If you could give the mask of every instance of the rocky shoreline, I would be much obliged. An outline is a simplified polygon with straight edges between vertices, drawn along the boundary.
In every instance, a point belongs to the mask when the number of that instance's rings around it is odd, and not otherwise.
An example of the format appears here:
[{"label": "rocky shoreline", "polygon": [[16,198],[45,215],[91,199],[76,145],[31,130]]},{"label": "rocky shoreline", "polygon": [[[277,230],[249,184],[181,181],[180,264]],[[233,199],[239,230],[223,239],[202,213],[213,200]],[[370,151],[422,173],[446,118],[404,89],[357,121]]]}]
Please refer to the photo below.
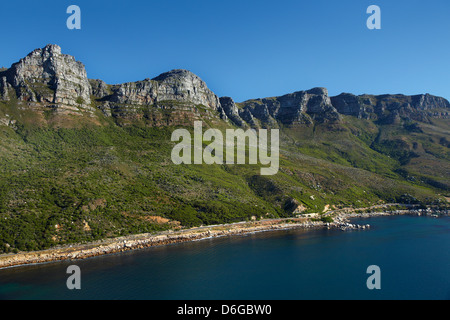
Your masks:
[{"label": "rocky shoreline", "polygon": [[[184,242],[228,236],[244,235],[259,232],[295,229],[316,229],[321,228],[345,230],[365,230],[370,228],[369,224],[362,225],[350,223],[349,218],[360,218],[381,216],[410,214],[420,216],[420,215],[437,216],[434,212],[411,210],[398,210],[394,211],[359,213],[338,213],[333,216],[333,222],[325,222],[307,218],[268,219],[260,221],[235,223],[231,224],[201,227],[178,231],[171,231],[154,234],[145,234],[133,235],[83,244],[78,244],[39,251],[0,255],[0,269],[4,268],[68,260],[84,259],[101,255],[118,253],[133,250]],[[440,214],[448,215],[448,210]]]},{"label": "rocky shoreline", "polygon": [[28,252],[13,254],[0,255],[0,268],[10,267],[31,264],[36,264],[56,261],[69,260],[77,260],[106,254],[110,254],[151,247],[219,237],[242,235],[258,232],[266,231],[283,230],[297,228],[303,228],[307,229],[324,227],[325,223],[318,221],[303,221],[306,219],[289,219],[292,220],[303,220],[295,222],[287,222],[280,220],[275,220],[256,222],[251,222],[195,228],[176,232],[168,232],[156,234],[144,234],[134,235],[100,241],[87,244],[74,245],[33,252]]}]

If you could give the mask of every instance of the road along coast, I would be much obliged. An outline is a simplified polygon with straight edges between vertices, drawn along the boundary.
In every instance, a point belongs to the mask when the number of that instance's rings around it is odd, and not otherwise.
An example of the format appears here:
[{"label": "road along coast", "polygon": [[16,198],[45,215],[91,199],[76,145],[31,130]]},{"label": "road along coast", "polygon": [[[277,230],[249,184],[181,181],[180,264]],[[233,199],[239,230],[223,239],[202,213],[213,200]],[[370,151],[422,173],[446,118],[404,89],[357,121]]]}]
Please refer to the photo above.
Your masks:
[{"label": "road along coast", "polygon": [[[6,254],[0,255],[0,269],[10,267],[59,261],[84,259],[101,255],[118,253],[133,250],[184,242],[228,236],[244,235],[258,232],[294,229],[316,229],[321,228],[347,230],[364,229],[370,228],[369,224],[361,225],[350,223],[349,218],[369,217],[375,216],[409,214],[420,215],[436,215],[434,211],[397,210],[397,211],[374,212],[362,213],[334,212],[330,214],[333,218],[333,222],[325,222],[317,219],[298,217],[300,218],[268,219],[259,221],[243,222],[222,225],[206,226],[176,231],[167,231],[154,234],[140,234],[108,239],[84,244],[74,244],[40,251],[26,252],[21,252],[14,254]],[[439,214],[449,214],[447,211]]]}]

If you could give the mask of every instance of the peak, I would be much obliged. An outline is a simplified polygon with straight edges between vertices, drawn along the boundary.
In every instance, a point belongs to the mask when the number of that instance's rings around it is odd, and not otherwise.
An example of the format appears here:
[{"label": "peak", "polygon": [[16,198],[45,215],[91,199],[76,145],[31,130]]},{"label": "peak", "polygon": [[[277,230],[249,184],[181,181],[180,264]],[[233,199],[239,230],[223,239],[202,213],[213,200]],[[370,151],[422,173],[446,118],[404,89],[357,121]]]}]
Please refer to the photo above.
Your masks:
[{"label": "peak", "polygon": [[156,77],[151,80],[159,81],[163,81],[169,78],[185,78],[189,77],[198,78],[198,76],[191,72],[191,71],[183,69],[173,69],[173,70],[163,73]]},{"label": "peak", "polygon": [[182,75],[189,74],[194,74],[190,71],[185,69],[175,69],[171,70],[165,73],[166,74],[175,74],[173,75],[178,74]]},{"label": "peak", "polygon": [[338,95],[336,96],[355,96],[357,95],[350,93],[346,92],[342,92]]},{"label": "peak", "polygon": [[58,45],[52,44],[48,44],[43,48],[36,49],[29,54],[29,55],[44,54],[61,54],[61,49]]},{"label": "peak", "polygon": [[14,63],[8,71],[8,81],[16,90],[18,99],[20,100],[53,104],[69,108],[84,105],[88,106],[90,103],[90,94],[91,88],[87,78],[86,71],[83,64],[79,62],[72,56],[61,54],[61,49],[58,45],[52,44],[48,44],[44,47],[33,51],[23,58],[18,62]]},{"label": "peak", "polygon": [[328,90],[326,88],[322,87],[317,87],[313,88],[309,90],[307,90],[307,93],[311,94],[328,95]]},{"label": "peak", "polygon": [[61,47],[55,44],[48,44],[41,50],[49,52],[54,52],[61,53]]},{"label": "peak", "polygon": [[225,101],[229,101],[234,102],[233,98],[232,98],[228,96],[222,96],[224,97],[220,97],[219,99]]}]

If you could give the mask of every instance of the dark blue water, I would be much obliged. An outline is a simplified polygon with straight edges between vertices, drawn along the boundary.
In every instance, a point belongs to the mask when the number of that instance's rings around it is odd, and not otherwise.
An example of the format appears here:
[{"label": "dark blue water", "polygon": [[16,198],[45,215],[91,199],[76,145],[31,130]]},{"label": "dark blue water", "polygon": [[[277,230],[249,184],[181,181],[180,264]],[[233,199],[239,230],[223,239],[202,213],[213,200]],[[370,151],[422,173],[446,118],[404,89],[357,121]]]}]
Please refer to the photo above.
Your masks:
[{"label": "dark blue water", "polygon": [[[0,299],[217,299],[395,299],[450,299],[450,217],[440,218],[402,216],[364,219],[361,223],[370,223],[372,227],[369,231],[353,231],[323,230],[307,231],[297,230],[259,233],[246,236],[221,238],[148,249],[72,262],[62,262],[0,270]],[[71,263],[81,267],[81,290],[69,290],[66,286],[66,269]],[[381,272],[381,290],[369,290],[365,284],[369,275],[366,271],[369,265],[379,265]]]}]

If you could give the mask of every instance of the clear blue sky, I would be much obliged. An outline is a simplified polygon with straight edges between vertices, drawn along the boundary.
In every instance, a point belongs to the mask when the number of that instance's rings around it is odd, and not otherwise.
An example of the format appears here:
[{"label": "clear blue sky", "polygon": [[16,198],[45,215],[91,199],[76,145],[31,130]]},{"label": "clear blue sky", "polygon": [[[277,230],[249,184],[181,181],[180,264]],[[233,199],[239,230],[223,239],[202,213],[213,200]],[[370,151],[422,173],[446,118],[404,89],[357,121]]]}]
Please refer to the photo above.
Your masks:
[{"label": "clear blue sky", "polygon": [[[232,96],[235,101],[278,95],[319,86],[327,87],[331,96],[342,92],[379,94],[386,93],[402,93],[407,94],[430,93],[450,99],[450,1],[446,0],[341,0],[288,1],[246,0],[173,0],[119,1],[89,0],[21,1],[3,1],[0,5],[1,46],[0,65],[8,67],[34,49],[53,43],[61,46],[63,53],[70,54],[85,64],[89,78],[99,78],[111,84],[152,78],[163,72],[177,68],[188,69],[200,76],[218,96]],[[372,4],[378,5],[382,12],[381,30],[370,30],[366,28],[367,7]],[[81,30],[66,29],[67,7],[76,3],[81,9]]]}]

